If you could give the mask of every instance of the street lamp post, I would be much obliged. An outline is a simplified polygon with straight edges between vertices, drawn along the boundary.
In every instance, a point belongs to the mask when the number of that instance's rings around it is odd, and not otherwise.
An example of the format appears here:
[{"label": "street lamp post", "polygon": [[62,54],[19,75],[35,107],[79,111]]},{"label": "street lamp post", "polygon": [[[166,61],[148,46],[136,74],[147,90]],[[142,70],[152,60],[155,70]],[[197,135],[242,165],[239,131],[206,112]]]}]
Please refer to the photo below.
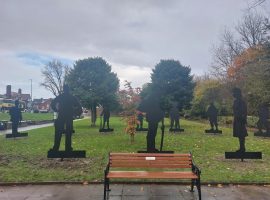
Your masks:
[{"label": "street lamp post", "polygon": [[33,109],[32,100],[33,102],[32,93],[32,79],[30,79],[31,83],[31,100],[30,105],[31,111]]},{"label": "street lamp post", "polygon": [[32,79],[30,79],[31,83],[31,103],[32,101]]}]

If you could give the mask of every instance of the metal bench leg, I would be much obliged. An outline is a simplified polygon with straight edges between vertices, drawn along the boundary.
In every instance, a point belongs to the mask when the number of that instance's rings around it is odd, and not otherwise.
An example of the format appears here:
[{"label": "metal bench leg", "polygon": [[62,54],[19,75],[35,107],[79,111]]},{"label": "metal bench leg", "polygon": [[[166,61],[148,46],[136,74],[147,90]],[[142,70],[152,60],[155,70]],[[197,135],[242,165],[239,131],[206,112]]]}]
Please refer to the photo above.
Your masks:
[{"label": "metal bench leg", "polygon": [[191,188],[190,192],[194,192],[194,184],[195,180],[193,178],[191,181]]},{"label": "metal bench leg", "polygon": [[107,184],[106,171],[104,171],[104,200],[106,200],[107,190]]},{"label": "metal bench leg", "polygon": [[107,179],[107,190],[108,192],[111,191],[110,188],[110,182],[108,178]]},{"label": "metal bench leg", "polygon": [[104,200],[106,200],[106,192],[107,194],[106,187],[106,180],[104,180]]},{"label": "metal bench leg", "polygon": [[196,180],[196,184],[198,192],[199,200],[201,200],[201,187],[200,178]]},{"label": "metal bench leg", "polygon": [[105,175],[104,182],[104,200],[107,200],[109,193],[107,192],[111,191],[109,185],[109,180],[108,177],[107,179]]}]

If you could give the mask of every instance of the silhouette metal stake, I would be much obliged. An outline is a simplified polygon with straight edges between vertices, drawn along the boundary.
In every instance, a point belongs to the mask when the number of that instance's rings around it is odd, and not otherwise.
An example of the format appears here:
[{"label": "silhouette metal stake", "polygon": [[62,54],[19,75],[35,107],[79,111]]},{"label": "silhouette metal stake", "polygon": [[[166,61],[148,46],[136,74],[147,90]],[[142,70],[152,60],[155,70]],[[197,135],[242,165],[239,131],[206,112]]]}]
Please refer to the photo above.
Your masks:
[{"label": "silhouette metal stake", "polygon": [[174,153],[174,151],[163,151],[163,147],[164,137],[165,128],[164,121],[164,117],[162,120],[161,131],[162,129],[161,140],[160,149],[159,153]]},{"label": "silhouette metal stake", "polygon": [[[65,84],[63,88],[63,93],[59,95],[52,101],[51,105],[52,109],[56,112],[58,112],[58,116],[54,123],[55,127],[55,133],[54,144],[53,148],[48,151],[48,153],[47,157],[50,158],[85,158],[85,151],[73,151],[71,139],[72,139],[73,125],[73,117],[76,116],[81,115],[82,111],[82,108],[78,100],[73,96],[69,93],[69,87]],[[59,150],[62,134],[65,133],[65,151],[59,151]]]},{"label": "silhouette metal stake", "polygon": [[[216,107],[215,107],[213,102],[212,101],[207,110],[207,113],[209,120],[211,128],[212,129],[206,130],[205,129],[205,133],[212,133],[216,134],[217,133],[221,134],[222,132],[222,131],[218,129],[218,121],[217,123],[218,111]],[[215,125],[215,130],[214,128]]]},{"label": "silhouette metal stake", "polygon": [[242,98],[242,94],[240,89],[238,88],[234,88],[233,91],[233,96],[235,99],[233,105],[234,122],[233,123],[233,135],[234,137],[238,137],[240,146],[239,150],[235,152],[225,152],[225,158],[228,159],[241,159],[242,162],[245,159],[262,159],[262,153],[260,152],[246,152],[245,145],[245,137],[248,136],[246,127],[247,121],[247,106],[245,102]]},{"label": "silhouette metal stake", "polygon": [[21,123],[22,117],[21,111],[19,107],[19,100],[15,100],[15,106],[11,108],[9,112],[11,117],[10,121],[12,122],[12,133],[10,134],[6,134],[6,138],[11,138],[24,137],[28,136],[28,133],[19,133],[18,130],[19,123]]}]

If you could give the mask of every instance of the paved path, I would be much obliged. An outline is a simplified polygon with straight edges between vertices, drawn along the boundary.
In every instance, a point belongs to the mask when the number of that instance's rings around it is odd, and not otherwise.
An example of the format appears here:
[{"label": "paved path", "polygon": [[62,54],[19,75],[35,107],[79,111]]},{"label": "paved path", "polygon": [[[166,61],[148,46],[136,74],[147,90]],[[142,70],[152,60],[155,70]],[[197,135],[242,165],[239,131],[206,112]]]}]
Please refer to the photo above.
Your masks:
[{"label": "paved path", "polygon": [[[51,123],[47,123],[47,124],[34,125],[30,125],[25,127],[20,127],[18,128],[18,132],[22,132],[35,129],[46,127],[52,126],[55,124]],[[0,131],[0,135],[7,134],[13,133],[12,132],[12,130],[11,129],[7,129],[9,130]],[[87,119],[87,117],[82,118],[84,119],[77,119],[73,121],[77,121]]]},{"label": "paved path", "polygon": [[[0,186],[0,199],[3,200],[99,200],[103,199],[103,184],[83,185],[71,185],[67,184],[65,185],[37,185],[15,186]],[[181,200],[198,200],[196,188],[194,193],[189,192],[189,187],[181,185],[171,185],[141,184],[112,184],[109,200]],[[234,186],[214,187],[202,186],[202,199],[205,200],[270,200],[270,186],[250,186]]]},{"label": "paved path", "polygon": [[[35,129],[46,127],[51,126],[53,126],[53,123],[46,123],[48,124],[35,125],[31,125],[24,127],[20,127],[18,128],[18,132],[22,132]],[[3,134],[9,134],[13,131],[10,129],[6,129],[8,130],[0,131],[0,135]]]}]

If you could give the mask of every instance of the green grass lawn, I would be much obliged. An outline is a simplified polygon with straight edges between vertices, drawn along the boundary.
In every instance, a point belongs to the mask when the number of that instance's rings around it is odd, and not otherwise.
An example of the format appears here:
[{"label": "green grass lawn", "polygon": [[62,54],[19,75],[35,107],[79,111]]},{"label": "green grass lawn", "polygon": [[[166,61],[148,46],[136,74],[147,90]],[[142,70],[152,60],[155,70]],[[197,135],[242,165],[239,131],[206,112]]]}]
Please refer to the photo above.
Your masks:
[{"label": "green grass lawn", "polygon": [[[53,127],[43,128],[29,131],[29,137],[24,139],[6,140],[4,136],[0,136],[0,182],[19,182],[60,181],[95,181],[103,179],[103,171],[107,162],[109,152],[133,152],[144,149],[146,145],[145,133],[137,133],[135,137],[135,142],[131,145],[129,135],[124,133],[125,123],[115,116],[111,120],[111,126],[115,129],[114,133],[108,134],[100,134],[97,127],[89,127],[89,118],[75,122],[75,134],[73,138],[73,148],[76,150],[87,150],[87,159],[66,159],[62,162],[58,159],[46,159],[47,150],[52,147],[53,143],[54,131]],[[228,128],[223,128],[223,134],[217,136],[205,135],[204,131],[209,125],[197,122],[182,120],[181,124],[185,131],[184,133],[173,134],[166,131],[164,143],[164,150],[173,150],[177,153],[184,153],[192,151],[196,164],[202,169],[202,182],[232,183],[242,182],[259,183],[270,183],[270,139],[255,138],[251,132],[246,142],[246,147],[248,151],[263,151],[263,160],[245,160],[243,163],[238,160],[224,160],[224,151],[235,151],[239,147],[237,139],[232,137],[232,130]],[[158,148],[160,141],[160,129],[156,139]],[[167,126],[166,130],[168,130],[168,121],[166,121]],[[65,147],[63,142],[61,148]]]},{"label": "green grass lawn", "polygon": [[[218,124],[222,126],[223,124],[223,126],[232,127],[233,121],[233,116],[218,116]],[[255,128],[257,127],[257,123],[259,119],[258,117],[254,116],[247,116],[247,127],[250,128]],[[195,118],[191,120],[198,121],[199,121],[203,123],[209,123],[208,119],[196,118]]]},{"label": "green grass lawn", "polygon": [[[48,120],[52,120],[53,118],[53,113],[28,113],[24,112],[26,113],[22,113],[22,116],[23,120],[32,120],[37,121]],[[0,120],[10,120],[10,117],[9,113],[1,113],[0,111]]]}]

